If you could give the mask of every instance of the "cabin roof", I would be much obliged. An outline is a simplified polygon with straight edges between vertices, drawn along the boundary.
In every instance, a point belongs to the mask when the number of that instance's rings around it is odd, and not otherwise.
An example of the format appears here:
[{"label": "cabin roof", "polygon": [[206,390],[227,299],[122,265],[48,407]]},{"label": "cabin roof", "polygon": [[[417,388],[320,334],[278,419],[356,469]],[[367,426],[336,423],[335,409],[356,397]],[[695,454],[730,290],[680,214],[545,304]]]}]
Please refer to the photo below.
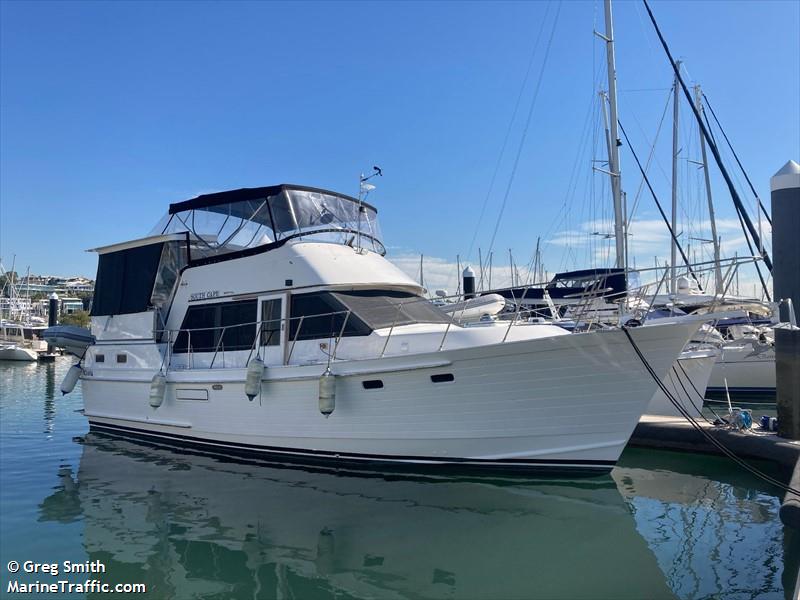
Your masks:
[{"label": "cabin roof", "polygon": [[[319,188],[290,184],[280,184],[272,186],[249,188],[244,188],[201,195],[189,200],[171,204],[169,208],[169,215],[189,210],[205,208],[220,205],[275,196],[286,190],[293,190],[320,193],[335,196],[358,204],[359,200],[348,195]],[[377,209],[368,203],[362,201],[361,204],[377,213]]]}]

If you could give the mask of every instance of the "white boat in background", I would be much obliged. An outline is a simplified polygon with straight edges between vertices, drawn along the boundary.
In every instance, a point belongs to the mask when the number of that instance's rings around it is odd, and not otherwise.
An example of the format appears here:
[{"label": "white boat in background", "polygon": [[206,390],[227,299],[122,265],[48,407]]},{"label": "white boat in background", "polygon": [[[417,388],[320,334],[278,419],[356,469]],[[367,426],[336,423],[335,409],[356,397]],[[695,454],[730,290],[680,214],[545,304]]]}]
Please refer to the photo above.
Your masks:
[{"label": "white boat in background", "polygon": [[[714,348],[685,350],[678,358],[662,381],[672,396],[671,400],[659,387],[644,412],[648,415],[671,416],[683,418],[684,412],[695,418],[701,417],[704,399],[708,384],[720,352]],[[681,410],[674,404],[679,403]]]},{"label": "white boat in background", "polygon": [[36,339],[32,339],[26,336],[25,328],[23,324],[2,321],[0,324],[0,360],[9,361],[15,361],[32,362],[37,360],[39,352],[46,350],[46,344]]},{"label": "white boat in background", "polygon": [[[170,444],[187,444],[230,454],[261,454],[284,459],[384,468],[393,466],[517,471],[552,470],[591,473],[608,471],[617,460],[657,386],[623,330],[615,328],[572,334],[554,325],[493,322],[463,328],[421,296],[422,288],[384,258],[375,209],[358,199],[315,188],[281,185],[210,194],[174,205],[150,237],[101,248],[91,322],[94,339],[80,364],[85,412],[92,429],[144,437]],[[665,375],[700,323],[686,320],[630,329],[631,337],[659,378]]]},{"label": "white boat in background", "polygon": [[723,345],[721,354],[709,380],[708,395],[712,399],[726,402],[728,395],[734,400],[740,402],[744,401],[774,403],[776,396],[775,343],[762,344],[750,339],[742,338]]},{"label": "white boat in background", "polygon": [[38,359],[38,354],[34,351],[14,343],[10,343],[0,342],[0,360],[5,361],[11,361],[34,362]]},{"label": "white boat in background", "polygon": [[674,298],[675,305],[691,314],[706,314],[710,317],[717,317],[718,311],[738,311],[742,315],[737,319],[715,318],[713,332],[698,332],[701,338],[719,344],[721,351],[711,375],[707,392],[709,399],[727,403],[729,397],[734,402],[755,402],[774,403],[776,395],[776,380],[774,338],[774,327],[779,325],[777,304],[766,303],[756,299],[731,296],[716,297],[709,294],[703,294],[690,285],[686,278],[679,278],[681,294]]}]

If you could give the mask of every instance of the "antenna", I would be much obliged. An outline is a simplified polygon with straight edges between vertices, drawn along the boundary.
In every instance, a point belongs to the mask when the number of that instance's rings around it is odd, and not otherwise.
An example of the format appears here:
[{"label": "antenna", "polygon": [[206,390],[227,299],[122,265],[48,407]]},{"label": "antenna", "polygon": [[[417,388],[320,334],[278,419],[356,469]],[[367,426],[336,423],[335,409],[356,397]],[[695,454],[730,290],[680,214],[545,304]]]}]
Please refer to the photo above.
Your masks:
[{"label": "antenna", "polygon": [[367,182],[375,176],[383,176],[382,169],[377,166],[373,166],[373,173],[368,176],[361,173],[359,180],[358,209],[357,226],[357,237],[356,250],[359,254],[361,251],[361,216],[363,212],[365,212],[363,204],[370,192],[376,188],[376,186]]}]

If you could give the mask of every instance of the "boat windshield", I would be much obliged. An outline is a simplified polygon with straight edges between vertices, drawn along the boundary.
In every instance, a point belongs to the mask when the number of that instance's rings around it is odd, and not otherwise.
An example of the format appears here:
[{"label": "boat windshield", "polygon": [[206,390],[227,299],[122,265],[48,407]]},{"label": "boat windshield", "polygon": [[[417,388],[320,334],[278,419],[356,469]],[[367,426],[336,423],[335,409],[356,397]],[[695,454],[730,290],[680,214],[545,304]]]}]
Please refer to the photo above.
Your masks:
[{"label": "boat windshield", "polygon": [[171,205],[169,213],[156,225],[153,234],[162,235],[170,233],[190,232],[192,259],[201,258],[245,250],[291,238],[313,236],[313,240],[355,245],[360,241],[361,247],[385,255],[375,208],[350,197],[320,190],[287,186],[276,186],[268,188],[254,188],[206,195],[184,202]]}]

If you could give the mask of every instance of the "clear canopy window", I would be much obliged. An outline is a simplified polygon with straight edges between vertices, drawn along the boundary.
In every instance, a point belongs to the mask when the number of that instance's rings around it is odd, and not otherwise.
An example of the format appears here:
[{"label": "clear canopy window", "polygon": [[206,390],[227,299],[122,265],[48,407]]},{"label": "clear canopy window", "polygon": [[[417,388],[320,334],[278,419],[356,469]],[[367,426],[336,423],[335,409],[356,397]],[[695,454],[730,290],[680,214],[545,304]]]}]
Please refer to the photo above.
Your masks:
[{"label": "clear canopy window", "polygon": [[243,189],[206,195],[170,206],[169,212],[156,226],[152,234],[160,234],[190,232],[192,260],[244,250],[296,237],[350,245],[385,254],[375,208],[354,198],[326,191],[296,186],[281,185],[272,187]]}]

